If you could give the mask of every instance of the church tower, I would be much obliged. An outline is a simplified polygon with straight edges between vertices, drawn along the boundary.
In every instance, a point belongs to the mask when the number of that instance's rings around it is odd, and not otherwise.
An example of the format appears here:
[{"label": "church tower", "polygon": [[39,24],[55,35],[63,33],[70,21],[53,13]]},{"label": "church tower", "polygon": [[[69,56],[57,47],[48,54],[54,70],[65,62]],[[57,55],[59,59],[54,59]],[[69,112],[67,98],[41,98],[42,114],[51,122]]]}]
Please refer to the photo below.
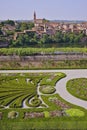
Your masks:
[{"label": "church tower", "polygon": [[34,10],[34,23],[36,20],[36,12]]}]

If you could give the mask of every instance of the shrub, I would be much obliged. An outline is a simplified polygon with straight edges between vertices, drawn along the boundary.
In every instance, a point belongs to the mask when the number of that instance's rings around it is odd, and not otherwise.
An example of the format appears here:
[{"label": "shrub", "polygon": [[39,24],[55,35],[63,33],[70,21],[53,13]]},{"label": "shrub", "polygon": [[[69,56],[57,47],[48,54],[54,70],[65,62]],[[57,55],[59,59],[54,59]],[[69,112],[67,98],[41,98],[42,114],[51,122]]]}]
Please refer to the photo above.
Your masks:
[{"label": "shrub", "polygon": [[74,109],[73,108],[65,110],[66,114],[67,114],[72,117],[81,117],[85,115],[84,112],[78,109]]},{"label": "shrub", "polygon": [[18,112],[14,111],[12,111],[8,113],[8,118],[13,119],[18,117]]},{"label": "shrub", "polygon": [[50,113],[48,111],[44,111],[44,114],[45,118],[49,118],[50,117]]},{"label": "shrub", "polygon": [[41,85],[40,90],[43,94],[53,94],[56,90],[54,87],[50,86],[42,86]]}]

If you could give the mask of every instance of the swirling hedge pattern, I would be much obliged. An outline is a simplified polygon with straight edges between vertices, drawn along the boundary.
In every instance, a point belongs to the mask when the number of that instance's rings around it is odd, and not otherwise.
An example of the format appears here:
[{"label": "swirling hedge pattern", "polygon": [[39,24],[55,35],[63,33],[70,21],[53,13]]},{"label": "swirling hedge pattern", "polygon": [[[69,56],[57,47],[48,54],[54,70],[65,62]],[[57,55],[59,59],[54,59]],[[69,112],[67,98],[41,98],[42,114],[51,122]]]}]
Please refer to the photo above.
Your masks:
[{"label": "swirling hedge pattern", "polygon": [[[56,81],[60,79],[61,76],[61,78],[65,77],[65,74],[61,73],[57,73],[55,76],[55,73],[44,73],[46,74],[41,73],[39,74],[0,74],[0,108],[1,108],[9,106],[11,108],[22,108],[23,106],[23,101],[26,100],[26,105],[30,107],[38,107],[42,105],[42,103],[41,99],[40,99],[37,91],[38,83],[40,84],[45,78],[46,80],[50,78],[51,79],[53,79],[49,80],[48,84],[57,84],[56,83]],[[53,80],[53,83],[52,82],[52,81]],[[54,80],[55,79],[57,80]],[[47,86],[47,83],[46,84]]]}]

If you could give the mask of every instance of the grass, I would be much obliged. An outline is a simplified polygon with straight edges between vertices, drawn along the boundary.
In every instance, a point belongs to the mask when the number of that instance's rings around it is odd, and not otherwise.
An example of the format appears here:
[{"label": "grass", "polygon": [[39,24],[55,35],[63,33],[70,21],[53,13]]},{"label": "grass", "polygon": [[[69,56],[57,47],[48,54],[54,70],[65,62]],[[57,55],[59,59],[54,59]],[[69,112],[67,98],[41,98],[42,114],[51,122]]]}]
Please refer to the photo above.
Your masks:
[{"label": "grass", "polygon": [[46,94],[53,94],[56,90],[54,87],[50,86],[41,86],[43,87],[39,87],[41,88],[39,89],[41,93]]},{"label": "grass", "polygon": [[[39,103],[37,92],[37,84],[43,80],[42,85],[43,87],[43,84],[48,85],[49,83],[52,87],[53,84],[55,87],[56,82],[61,79],[60,77],[62,76],[62,78],[67,75],[60,73],[41,73],[39,74],[0,74],[0,98],[6,101],[6,96],[9,97],[9,95],[13,94],[14,92],[14,96],[19,93],[26,93],[26,94],[18,98],[12,102],[11,101],[12,107],[13,108],[8,109],[4,109],[0,108],[0,112],[4,113],[3,114],[2,120],[0,120],[0,129],[3,130],[35,130],[33,129],[38,130],[44,129],[43,130],[49,129],[48,130],[54,129],[53,130],[59,129],[60,130],[65,129],[63,130],[70,129],[68,130],[77,129],[81,130],[83,129],[87,129],[87,110],[78,106],[71,104],[63,99],[57,94],[43,95],[41,95],[42,100],[48,105],[48,107],[36,108],[38,107],[27,108],[29,109],[20,108],[21,102],[23,99],[27,99],[27,103],[29,104],[28,100],[32,99],[32,104],[37,105],[35,104]],[[77,109],[85,114],[83,115],[85,116],[80,117],[77,115],[76,117],[72,116],[53,117],[50,117],[49,114],[50,111],[59,110],[64,110],[64,108],[63,107],[56,104],[50,100],[48,99],[56,99],[60,101],[62,103],[68,106],[72,109]],[[27,112],[43,112],[45,113],[45,117],[41,118],[37,118],[31,119],[33,118],[28,119],[24,119],[24,113]],[[17,118],[12,119],[8,119],[8,113],[13,111],[17,111],[15,112],[19,113]],[[20,104],[19,106],[17,105],[19,108],[15,108],[14,105],[15,103]],[[28,83],[26,83],[26,78],[30,79]],[[18,82],[14,79],[18,79],[19,82]],[[29,91],[29,95],[28,97],[28,93]],[[33,84],[31,82],[32,80]],[[50,79],[52,80],[47,80]],[[43,105],[42,103],[41,105]],[[48,82],[45,82],[46,81]],[[52,81],[54,82],[51,82]],[[10,99],[9,100],[10,102]],[[33,100],[34,99],[36,100]]]},{"label": "grass", "polygon": [[87,101],[87,78],[80,78],[76,79],[73,79],[69,81],[68,80],[67,86],[67,90],[73,95],[79,98]]},{"label": "grass", "polygon": [[[31,95],[34,96],[37,92],[37,88],[36,83],[40,80],[38,79],[37,81],[37,77],[34,76],[34,80],[33,81],[30,75],[30,77],[25,75],[26,76],[15,75],[17,76],[13,75],[13,76],[9,74],[10,75],[6,76],[5,75],[1,77],[0,78],[0,100],[1,106],[5,106],[10,105],[12,107],[22,107],[22,103],[23,99],[27,98],[25,97],[30,97]],[[31,81],[27,83],[26,79],[29,79],[27,78],[31,78]],[[33,83],[34,81],[34,84],[31,84]],[[31,82],[32,80],[32,83]]]},{"label": "grass", "polygon": [[87,53],[87,48],[73,48],[67,47],[65,48],[4,48],[0,49],[0,55],[15,55],[13,54],[21,56],[25,55],[23,56],[27,55],[38,54],[39,53],[40,55],[40,53],[44,54],[48,53],[46,54],[54,54],[56,52],[71,52],[80,53],[78,52],[83,53]]},{"label": "grass", "polygon": [[69,109],[65,111],[67,112],[66,113],[70,116],[73,117],[71,116],[77,117],[75,116],[84,117],[84,112],[78,109]]},{"label": "grass", "polygon": [[[13,74],[8,74],[7,76],[5,75],[1,75],[0,78],[0,107],[4,107],[9,105],[9,107],[14,108],[14,107],[17,108],[19,107],[20,108],[22,107],[22,103],[25,98],[26,100],[26,104],[30,107],[36,107],[41,105],[42,103],[40,99],[39,98],[37,91],[38,84],[40,81],[40,85],[45,82],[48,78],[49,77],[51,77],[53,80],[54,81],[46,82],[45,85],[50,84],[50,86],[54,85],[54,88],[56,83],[59,79],[60,79],[66,76],[64,75],[66,74],[60,73],[56,73],[56,75],[52,73],[48,74],[50,73],[46,73],[44,74],[36,74],[38,75],[30,74],[26,74],[22,75],[18,74],[14,75],[16,74],[11,75]],[[31,101],[29,105],[29,103],[30,99]],[[37,97],[34,96],[36,95]]]},{"label": "grass", "polygon": [[78,60],[80,59],[76,60],[70,60],[56,61],[48,59],[50,60],[46,61],[26,61],[25,63],[21,61],[6,61],[8,62],[4,61],[0,62],[0,70],[15,70],[15,69],[19,70],[23,69],[21,70],[38,69],[36,70],[41,69],[46,69],[44,70],[49,69],[87,69],[87,61],[86,59],[82,60],[84,59]]}]

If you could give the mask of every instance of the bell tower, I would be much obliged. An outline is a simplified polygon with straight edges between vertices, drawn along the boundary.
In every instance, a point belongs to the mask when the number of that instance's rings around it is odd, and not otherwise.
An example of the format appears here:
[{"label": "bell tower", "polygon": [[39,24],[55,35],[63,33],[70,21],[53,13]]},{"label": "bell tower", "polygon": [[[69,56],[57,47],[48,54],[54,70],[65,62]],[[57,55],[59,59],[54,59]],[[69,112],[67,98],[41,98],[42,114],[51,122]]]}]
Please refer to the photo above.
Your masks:
[{"label": "bell tower", "polygon": [[34,10],[34,23],[36,20],[36,12]]}]

